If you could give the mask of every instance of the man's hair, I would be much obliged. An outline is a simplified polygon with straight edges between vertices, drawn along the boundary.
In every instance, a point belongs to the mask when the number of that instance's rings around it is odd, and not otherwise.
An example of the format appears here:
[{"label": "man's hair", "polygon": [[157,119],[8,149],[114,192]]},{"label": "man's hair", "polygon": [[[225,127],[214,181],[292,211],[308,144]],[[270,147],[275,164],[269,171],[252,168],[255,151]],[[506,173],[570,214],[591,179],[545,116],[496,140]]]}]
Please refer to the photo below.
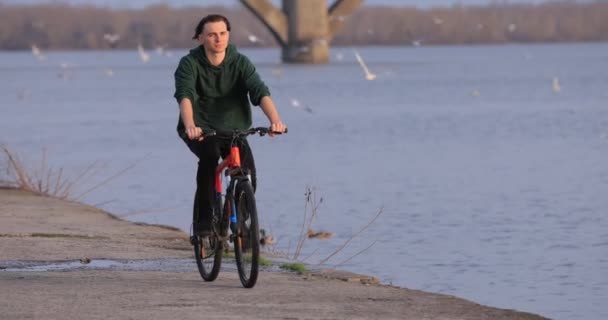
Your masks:
[{"label": "man's hair", "polygon": [[195,29],[195,34],[192,39],[197,39],[199,35],[203,32],[204,25],[210,22],[222,22],[222,21],[226,24],[227,28],[227,32],[231,30],[230,23],[228,19],[225,16],[217,14],[210,14],[201,19],[199,23]]}]

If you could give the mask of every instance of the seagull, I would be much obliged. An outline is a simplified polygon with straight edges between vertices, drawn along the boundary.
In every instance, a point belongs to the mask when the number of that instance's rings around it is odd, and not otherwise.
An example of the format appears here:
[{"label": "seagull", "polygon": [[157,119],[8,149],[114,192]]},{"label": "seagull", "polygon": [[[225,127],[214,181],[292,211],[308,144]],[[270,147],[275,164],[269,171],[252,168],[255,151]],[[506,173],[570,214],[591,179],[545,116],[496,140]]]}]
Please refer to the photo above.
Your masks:
[{"label": "seagull", "polygon": [[302,109],[307,112],[312,114],[313,112],[312,108],[311,108],[307,106],[302,106],[298,100],[293,98],[290,100],[292,107],[300,109]]},{"label": "seagull", "polygon": [[363,70],[364,71],[366,80],[374,80],[377,76],[374,74],[370,72],[368,68],[359,54],[356,50],[353,50],[355,54],[357,60]]},{"label": "seagull", "polygon": [[249,34],[247,37],[250,42],[256,44],[263,44],[263,41],[257,37],[257,36],[253,34]]},{"label": "seagull", "polygon": [[61,69],[61,70],[57,75],[58,78],[65,79],[70,79],[72,78],[71,69],[75,66],[67,62],[63,62],[59,65]]},{"label": "seagull", "polygon": [[112,77],[114,74],[113,70],[110,68],[105,68],[104,70],[104,74],[109,77]]},{"label": "seagull", "polygon": [[110,45],[112,48],[116,47],[116,44],[119,39],[120,39],[120,35],[118,34],[113,34],[106,33],[103,37]]},{"label": "seagull", "polygon": [[509,24],[507,28],[509,32],[513,33],[514,32],[517,30],[517,25],[513,23],[512,23],[510,24]]},{"label": "seagull", "polygon": [[31,45],[31,50],[33,55],[40,61],[46,60],[46,58],[42,53],[40,49],[35,45]]},{"label": "seagull", "polygon": [[150,59],[150,55],[149,54],[145,52],[144,47],[143,49],[142,45],[138,45],[138,50],[139,56],[141,60],[143,63],[147,63]]},{"label": "seagull", "polygon": [[168,49],[167,51],[168,45],[164,44],[166,45],[157,45],[155,49],[156,53],[161,56],[170,57],[172,56],[172,54]]},{"label": "seagull", "polygon": [[439,25],[443,24],[443,20],[442,19],[437,17],[433,17],[433,22],[438,25]]},{"label": "seagull", "polygon": [[552,81],[552,90],[556,93],[560,92],[561,90],[561,88],[558,77],[554,77]]},{"label": "seagull", "polygon": [[479,90],[475,89],[471,92],[472,97],[473,96],[476,97],[480,96],[480,94]]},{"label": "seagull", "polygon": [[335,56],[338,61],[342,61],[344,57],[344,56],[341,52],[337,52]]},{"label": "seagull", "polygon": [[300,53],[305,53],[310,51],[310,47],[308,46],[303,46],[299,47],[297,51]]}]

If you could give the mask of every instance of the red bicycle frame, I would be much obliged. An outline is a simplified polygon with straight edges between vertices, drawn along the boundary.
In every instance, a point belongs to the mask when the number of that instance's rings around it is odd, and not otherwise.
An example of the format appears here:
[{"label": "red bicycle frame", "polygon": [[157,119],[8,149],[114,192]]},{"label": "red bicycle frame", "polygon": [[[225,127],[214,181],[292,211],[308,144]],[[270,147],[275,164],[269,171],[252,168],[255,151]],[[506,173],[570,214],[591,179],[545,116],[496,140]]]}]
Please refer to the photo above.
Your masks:
[{"label": "red bicycle frame", "polygon": [[240,151],[238,146],[232,146],[230,150],[230,154],[225,158],[223,160],[216,168],[215,173],[215,188],[216,192],[221,194],[223,187],[222,188],[221,174],[224,169],[229,168],[231,169],[240,168],[241,164],[240,155]]}]

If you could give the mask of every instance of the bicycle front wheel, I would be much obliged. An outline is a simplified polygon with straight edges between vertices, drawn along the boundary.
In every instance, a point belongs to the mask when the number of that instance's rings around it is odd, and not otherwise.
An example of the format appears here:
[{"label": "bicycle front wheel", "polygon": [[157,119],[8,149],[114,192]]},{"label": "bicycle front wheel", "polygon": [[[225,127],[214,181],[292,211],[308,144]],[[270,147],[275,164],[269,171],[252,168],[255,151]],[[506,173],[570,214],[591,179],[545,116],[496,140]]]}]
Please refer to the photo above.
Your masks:
[{"label": "bicycle front wheel", "polygon": [[238,184],[236,190],[235,201],[237,212],[236,232],[234,236],[234,249],[238,272],[242,285],[246,288],[252,288],[257,281],[259,265],[259,230],[256,204],[253,189],[249,181],[245,181]]}]

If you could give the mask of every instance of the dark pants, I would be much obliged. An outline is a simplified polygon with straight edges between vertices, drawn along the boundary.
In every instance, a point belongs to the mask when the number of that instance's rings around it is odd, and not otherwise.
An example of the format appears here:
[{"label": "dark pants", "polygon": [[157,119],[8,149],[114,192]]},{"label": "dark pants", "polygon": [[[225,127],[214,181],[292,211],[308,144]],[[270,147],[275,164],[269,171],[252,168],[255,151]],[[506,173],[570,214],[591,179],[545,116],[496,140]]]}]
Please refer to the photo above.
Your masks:
[{"label": "dark pants", "polygon": [[[213,136],[200,141],[185,140],[190,150],[199,158],[197,176],[197,183],[196,198],[193,213],[193,221],[203,226],[210,226],[213,208],[215,193],[215,171],[219,159],[229,155],[231,138],[227,137]],[[246,139],[239,139],[237,143],[240,150],[241,167],[245,169],[250,173],[254,190],[256,187],[256,172],[253,155]],[[198,213],[196,209],[198,206]]]}]

